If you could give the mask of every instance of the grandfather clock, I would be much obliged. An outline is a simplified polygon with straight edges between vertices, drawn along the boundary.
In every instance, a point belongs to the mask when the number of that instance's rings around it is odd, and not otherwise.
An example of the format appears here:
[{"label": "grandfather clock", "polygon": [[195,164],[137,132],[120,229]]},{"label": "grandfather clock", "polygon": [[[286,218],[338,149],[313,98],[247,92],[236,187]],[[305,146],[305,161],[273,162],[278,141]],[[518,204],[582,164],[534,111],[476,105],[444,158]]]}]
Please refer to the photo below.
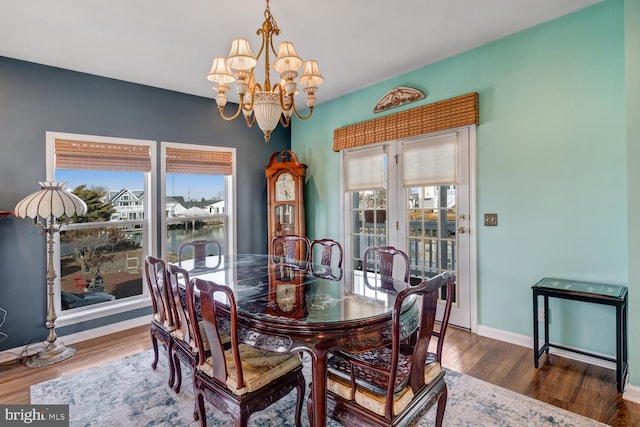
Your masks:
[{"label": "grandfather clock", "polygon": [[284,150],[273,153],[265,169],[267,184],[268,214],[269,254],[276,255],[280,254],[272,254],[271,241],[274,236],[289,235],[305,236],[304,180],[305,182],[306,165],[298,162],[297,158],[294,152],[290,150]]}]

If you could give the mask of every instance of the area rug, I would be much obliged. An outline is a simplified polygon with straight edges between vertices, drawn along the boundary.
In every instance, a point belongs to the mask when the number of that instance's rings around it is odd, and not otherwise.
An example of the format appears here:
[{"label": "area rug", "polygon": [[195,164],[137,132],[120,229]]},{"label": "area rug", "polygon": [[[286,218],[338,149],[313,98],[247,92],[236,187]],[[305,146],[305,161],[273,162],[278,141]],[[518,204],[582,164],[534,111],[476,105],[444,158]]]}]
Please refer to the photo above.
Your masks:
[{"label": "area rug", "polygon": [[[152,351],[146,351],[102,366],[37,384],[31,386],[31,404],[70,404],[70,426],[128,427],[153,426],[194,426],[199,424],[192,420],[193,402],[193,392],[189,372],[183,367],[183,387],[178,395],[167,387],[168,367],[166,357],[161,357],[156,371],[151,369]],[[445,379],[450,389],[444,421],[445,426],[497,426],[501,427],[588,426],[605,426],[600,423],[553,406],[448,369]],[[294,425],[295,391],[266,410],[252,415],[248,425],[264,427],[272,426],[285,427]],[[230,417],[207,404],[207,426],[233,426]],[[432,426],[435,414],[433,409],[422,418],[418,426]],[[305,407],[303,415],[303,425],[309,425]],[[308,358],[305,362],[305,375],[309,375]],[[329,419],[327,426],[339,426]]]}]

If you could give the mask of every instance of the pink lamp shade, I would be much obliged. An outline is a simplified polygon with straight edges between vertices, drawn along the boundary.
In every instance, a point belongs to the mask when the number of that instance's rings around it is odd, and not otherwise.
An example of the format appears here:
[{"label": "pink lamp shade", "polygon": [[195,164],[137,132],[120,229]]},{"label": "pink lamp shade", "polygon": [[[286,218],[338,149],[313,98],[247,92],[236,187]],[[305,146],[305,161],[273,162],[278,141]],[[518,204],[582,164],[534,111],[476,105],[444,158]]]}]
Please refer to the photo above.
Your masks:
[{"label": "pink lamp shade", "polygon": [[88,211],[85,202],[69,191],[64,189],[66,182],[48,181],[44,182],[39,182],[41,189],[26,197],[18,203],[15,208],[15,215],[20,218],[29,217],[35,219],[39,217],[47,219],[51,217],[58,218],[64,215],[71,218],[74,214],[83,215]]}]

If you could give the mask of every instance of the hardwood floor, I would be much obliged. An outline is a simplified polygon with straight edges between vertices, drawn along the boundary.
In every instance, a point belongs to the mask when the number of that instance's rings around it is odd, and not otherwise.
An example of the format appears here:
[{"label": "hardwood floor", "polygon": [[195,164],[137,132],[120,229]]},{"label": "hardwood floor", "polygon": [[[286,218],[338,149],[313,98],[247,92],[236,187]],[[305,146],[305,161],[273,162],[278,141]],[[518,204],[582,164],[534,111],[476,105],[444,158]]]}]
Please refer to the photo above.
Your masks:
[{"label": "hardwood floor", "polygon": [[[614,426],[640,426],[640,405],[622,399],[622,394],[616,392],[615,371],[551,355],[539,369],[534,369],[531,349],[526,348],[483,337],[458,329],[450,328],[447,336],[443,358],[443,365],[449,368],[565,409]],[[0,404],[29,404],[29,389],[30,385],[106,363],[150,348],[149,327],[143,326],[76,344],[77,354],[68,361],[42,368],[33,369],[18,365],[0,367]]]}]

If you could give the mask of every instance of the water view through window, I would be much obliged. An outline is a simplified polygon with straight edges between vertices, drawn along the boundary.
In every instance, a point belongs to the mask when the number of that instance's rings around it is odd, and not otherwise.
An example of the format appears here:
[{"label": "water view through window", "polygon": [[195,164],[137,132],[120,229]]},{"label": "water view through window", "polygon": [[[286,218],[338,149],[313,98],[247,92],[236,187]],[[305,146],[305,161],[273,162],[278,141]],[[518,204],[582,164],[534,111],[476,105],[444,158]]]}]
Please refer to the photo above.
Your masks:
[{"label": "water view through window", "polygon": [[[146,292],[143,276],[144,259],[149,250],[147,242],[149,230],[146,217],[150,215],[144,172],[131,172],[56,170],[56,179],[67,182],[67,187],[87,203],[88,211],[84,216],[70,219],[70,225],[62,227],[60,235],[59,263],[61,311],[81,308],[142,295]],[[167,194],[164,214],[167,219],[166,239],[169,262],[174,261],[180,245],[188,241],[200,239],[219,239],[224,249],[224,201],[223,194],[224,176],[167,175]]]}]

